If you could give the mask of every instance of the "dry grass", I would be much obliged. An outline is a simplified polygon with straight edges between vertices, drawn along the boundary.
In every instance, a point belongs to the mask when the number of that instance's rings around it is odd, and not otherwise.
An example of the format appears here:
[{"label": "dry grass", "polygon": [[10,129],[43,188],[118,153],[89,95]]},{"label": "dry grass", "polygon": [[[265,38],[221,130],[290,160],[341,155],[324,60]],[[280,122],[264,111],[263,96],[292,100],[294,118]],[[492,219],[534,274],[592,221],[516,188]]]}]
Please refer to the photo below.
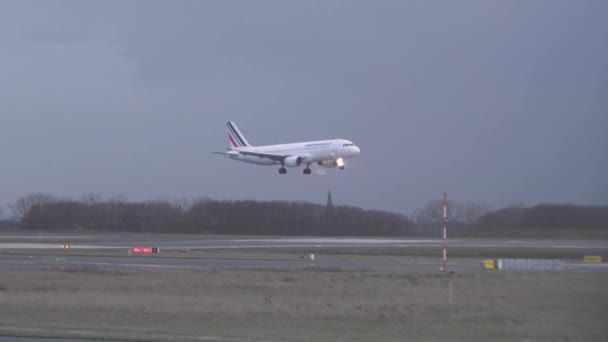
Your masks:
[{"label": "dry grass", "polygon": [[[178,341],[206,338],[212,340],[373,341],[436,340],[480,341],[496,340],[513,341],[605,341],[608,334],[603,318],[608,312],[608,272],[558,272],[524,273],[470,272],[451,274],[428,272],[314,270],[288,270],[282,271],[244,270],[158,269],[95,267],[20,269],[4,269],[0,271],[0,335],[14,335],[109,338],[120,339]],[[453,289],[452,304],[449,297],[450,282]]]}]

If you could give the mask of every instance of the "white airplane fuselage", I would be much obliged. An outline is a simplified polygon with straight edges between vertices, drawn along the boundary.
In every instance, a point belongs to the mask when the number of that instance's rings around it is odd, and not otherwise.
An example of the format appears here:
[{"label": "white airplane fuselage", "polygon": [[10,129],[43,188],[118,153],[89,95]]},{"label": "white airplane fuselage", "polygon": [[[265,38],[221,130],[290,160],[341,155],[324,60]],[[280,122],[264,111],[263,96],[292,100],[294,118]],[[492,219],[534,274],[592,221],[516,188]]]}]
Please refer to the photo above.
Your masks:
[{"label": "white airplane fuselage", "polygon": [[[343,158],[344,159],[356,156],[360,153],[359,148],[349,141],[341,139],[335,139],[333,140],[326,140],[296,143],[250,147],[244,147],[231,150],[236,152],[241,151],[246,151],[279,154],[285,154],[301,156],[303,163],[315,163]],[[251,155],[233,154],[228,153],[227,156],[235,160],[261,165],[280,165],[282,162]],[[299,165],[286,164],[286,166],[297,166]]]}]

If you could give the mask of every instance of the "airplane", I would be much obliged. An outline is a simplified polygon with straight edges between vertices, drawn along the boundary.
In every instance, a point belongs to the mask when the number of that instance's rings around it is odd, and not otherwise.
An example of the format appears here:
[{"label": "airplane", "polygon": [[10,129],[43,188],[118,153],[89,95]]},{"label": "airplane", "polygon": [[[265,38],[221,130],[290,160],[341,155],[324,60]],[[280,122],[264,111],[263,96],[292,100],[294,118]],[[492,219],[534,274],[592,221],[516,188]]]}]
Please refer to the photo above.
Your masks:
[{"label": "airplane", "polygon": [[310,165],[314,163],[329,168],[337,167],[342,170],[344,169],[344,159],[353,157],[360,154],[360,149],[349,140],[339,139],[325,140],[285,144],[258,146],[253,146],[249,143],[233,121],[229,121],[226,123],[228,130],[228,138],[231,146],[224,152],[212,152],[236,160],[261,165],[280,165],[279,174],[286,174],[288,170],[284,167],[297,167],[304,165],[303,173],[307,175],[311,174]]}]

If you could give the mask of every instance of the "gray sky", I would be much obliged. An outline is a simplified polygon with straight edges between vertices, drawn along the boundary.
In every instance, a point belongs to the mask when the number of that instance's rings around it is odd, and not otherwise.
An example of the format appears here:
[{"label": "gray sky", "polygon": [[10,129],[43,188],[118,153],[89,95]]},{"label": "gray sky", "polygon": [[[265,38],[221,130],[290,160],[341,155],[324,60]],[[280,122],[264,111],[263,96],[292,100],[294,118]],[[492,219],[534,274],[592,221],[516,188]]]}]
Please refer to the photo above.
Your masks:
[{"label": "gray sky", "polygon": [[[6,206],[24,193],[38,191],[73,197],[95,191],[107,197],[121,194],[131,200],[206,196],[219,199],[239,199],[324,201],[329,184],[337,203],[409,213],[445,192],[456,199],[484,201],[495,208],[516,203],[565,202],[608,205],[608,1],[260,1],[0,1],[0,206]],[[320,169],[305,177],[299,169],[290,169],[287,176],[279,176],[277,169],[236,162],[210,153],[227,147],[226,120],[234,120],[253,145],[340,137],[352,140],[363,149],[360,157],[347,161],[346,170]]]}]

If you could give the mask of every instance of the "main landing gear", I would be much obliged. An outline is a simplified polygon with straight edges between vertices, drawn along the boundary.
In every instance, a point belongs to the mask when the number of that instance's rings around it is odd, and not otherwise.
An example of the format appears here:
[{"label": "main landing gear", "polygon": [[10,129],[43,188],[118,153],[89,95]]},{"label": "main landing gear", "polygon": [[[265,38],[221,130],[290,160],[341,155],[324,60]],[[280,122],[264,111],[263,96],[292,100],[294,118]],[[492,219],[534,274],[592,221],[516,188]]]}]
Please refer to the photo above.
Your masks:
[{"label": "main landing gear", "polygon": [[307,175],[311,174],[310,163],[307,163],[307,165],[305,169],[303,169],[303,173]]},{"label": "main landing gear", "polygon": [[287,173],[287,169],[285,167],[281,167],[279,170],[279,174],[285,174]]}]

